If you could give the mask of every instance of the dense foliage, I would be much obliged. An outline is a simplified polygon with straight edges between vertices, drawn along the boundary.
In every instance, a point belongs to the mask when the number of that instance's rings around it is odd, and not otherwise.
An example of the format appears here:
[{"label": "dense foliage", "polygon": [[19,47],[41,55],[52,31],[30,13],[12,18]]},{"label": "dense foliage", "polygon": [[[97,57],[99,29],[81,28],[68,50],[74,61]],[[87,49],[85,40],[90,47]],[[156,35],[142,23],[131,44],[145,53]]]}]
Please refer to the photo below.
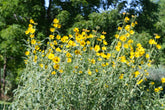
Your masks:
[{"label": "dense foliage", "polygon": [[42,43],[42,48],[45,49],[47,48],[47,44],[46,44],[49,40],[45,38],[51,34],[50,29],[51,23],[56,16],[60,21],[61,27],[60,31],[62,36],[67,35],[72,35],[76,34],[73,31],[76,26],[79,30],[86,29],[93,30],[97,30],[97,33],[107,32],[104,36],[109,46],[114,41],[114,37],[118,30],[117,28],[122,26],[121,20],[125,19],[121,13],[131,13],[126,15],[131,18],[131,15],[137,15],[136,19],[138,23],[134,28],[136,32],[134,33],[134,37],[133,39],[136,43],[139,42],[146,48],[148,48],[147,44],[149,39],[153,39],[157,35],[162,36],[156,41],[161,44],[162,44],[161,53],[159,57],[155,57],[153,64],[165,64],[165,57],[163,53],[165,48],[164,40],[165,32],[164,33],[165,27],[164,19],[165,21],[164,13],[164,9],[165,5],[164,0],[132,0],[129,5],[127,0],[49,0],[49,4],[46,8],[45,4],[45,0],[0,0],[0,97],[3,98],[5,93],[10,96],[12,96],[12,91],[17,88],[20,77],[24,70],[25,66],[23,59],[25,57],[24,53],[26,50],[23,39],[27,40],[29,38],[25,34],[26,28],[30,19],[33,18],[37,23],[35,31],[35,38],[38,38],[39,41],[45,39]]},{"label": "dense foliage", "polygon": [[55,18],[50,29],[51,34],[44,40],[48,39],[47,47],[44,51],[41,44],[45,41],[41,41],[35,38],[36,23],[31,18],[28,30],[24,32],[30,36],[26,42],[27,46],[26,56],[27,56],[25,61],[26,67],[21,77],[21,84],[15,91],[15,95],[14,100],[11,106],[14,109],[20,110],[25,109],[77,109],[81,110],[92,109],[139,109],[143,110],[150,109],[163,109],[165,102],[164,98],[160,98],[160,94],[164,88],[165,78],[160,78],[162,85],[156,88],[152,82],[147,86],[146,86],[148,73],[147,69],[151,67],[151,63],[155,60],[153,58],[161,47],[156,41],[161,37],[156,34],[154,39],[148,39],[146,49],[140,42],[134,41],[135,33],[133,29],[137,23],[132,15],[133,19],[126,17],[119,27],[112,43],[109,46],[105,38],[106,32],[98,33],[97,30],[92,30],[85,29],[79,30],[76,26],[73,30],[75,34],[71,34],[62,36],[57,29],[62,27],[58,19]]}]

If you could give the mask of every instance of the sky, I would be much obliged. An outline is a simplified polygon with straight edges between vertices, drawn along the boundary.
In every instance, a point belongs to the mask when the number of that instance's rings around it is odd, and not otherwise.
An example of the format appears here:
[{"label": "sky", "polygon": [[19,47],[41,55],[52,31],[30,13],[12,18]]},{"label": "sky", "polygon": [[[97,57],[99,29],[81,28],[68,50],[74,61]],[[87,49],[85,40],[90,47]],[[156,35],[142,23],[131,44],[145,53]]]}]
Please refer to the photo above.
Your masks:
[{"label": "sky", "polygon": [[49,4],[49,0],[45,0],[45,5],[47,8]]}]

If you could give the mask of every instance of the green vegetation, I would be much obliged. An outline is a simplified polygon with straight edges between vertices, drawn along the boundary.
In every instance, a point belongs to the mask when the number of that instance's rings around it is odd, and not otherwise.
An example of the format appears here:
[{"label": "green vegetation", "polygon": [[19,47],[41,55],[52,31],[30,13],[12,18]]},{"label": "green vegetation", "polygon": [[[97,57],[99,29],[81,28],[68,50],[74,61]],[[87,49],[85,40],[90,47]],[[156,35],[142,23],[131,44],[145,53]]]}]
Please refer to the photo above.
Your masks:
[{"label": "green vegetation", "polygon": [[[21,81],[20,86],[16,89],[13,102],[11,105],[11,109],[77,109],[81,110],[94,109],[118,109],[122,108],[123,110],[130,109],[139,109],[143,110],[148,109],[158,109],[163,110],[165,102],[164,98],[163,89],[165,81],[165,77],[161,77],[160,80],[161,85],[157,86],[149,83],[147,78],[149,74],[147,70],[151,67],[151,63],[154,61],[154,57],[161,47],[156,41],[161,37],[156,35],[154,39],[149,39],[146,48],[143,47],[140,42],[134,41],[133,38],[136,38],[135,33],[133,29],[137,23],[134,16],[131,20],[123,13],[124,20],[118,28],[117,34],[113,37],[115,38],[109,46],[105,38],[106,32],[98,33],[97,30],[89,30],[85,29],[79,30],[77,27],[73,29],[73,34],[61,36],[59,29],[62,27],[58,19],[55,18],[50,29],[51,35],[44,40],[48,39],[47,48],[43,50],[41,47],[43,42],[35,38],[35,31],[36,23],[31,19],[28,29],[24,32],[30,36],[26,42],[28,48],[25,54],[27,56],[25,61],[26,67],[21,77]],[[146,86],[147,81],[149,85]]]},{"label": "green vegetation", "polygon": [[[161,37],[156,41],[159,45],[154,48],[159,47],[159,51],[153,51],[157,53],[157,55],[152,57],[151,68],[147,70],[150,74],[147,78],[149,84],[151,80],[158,83],[154,86],[158,88],[161,84],[161,78],[165,76],[164,74],[165,56],[164,54],[165,50],[165,19],[164,12],[165,4],[164,0],[131,0],[129,5],[127,0],[49,0],[49,4],[47,8],[45,5],[45,0],[0,0],[0,100],[12,101],[14,100],[13,95],[13,90],[17,89],[19,85],[24,85],[24,82],[22,82],[22,78],[24,74],[28,74],[24,71],[28,68],[27,67],[24,62],[26,57],[25,53],[29,47],[28,48],[26,44],[29,37],[25,33],[30,19],[33,19],[37,24],[35,24],[35,31],[34,35],[37,40],[41,41],[40,49],[46,51],[48,48],[47,42],[49,41],[47,37],[53,33],[49,30],[53,25],[52,23],[55,17],[60,21],[60,25],[56,27],[61,29],[59,31],[61,37],[70,35],[74,36],[75,32],[73,30],[77,27],[81,33],[83,29],[89,29],[92,35],[96,32],[99,37],[103,31],[106,40],[109,47],[113,43],[117,34],[120,34],[118,27],[123,27],[123,20],[126,16],[130,18],[135,15],[137,23],[134,28],[134,33],[132,39],[134,42],[133,46],[135,47],[138,42],[145,48],[150,48],[148,41],[155,38],[156,35]],[[73,69],[69,64],[67,68]],[[131,23],[133,19],[130,19],[128,23]],[[91,34],[88,31],[87,34]],[[155,68],[158,66],[160,68]],[[57,46],[54,47],[57,48]]]}]

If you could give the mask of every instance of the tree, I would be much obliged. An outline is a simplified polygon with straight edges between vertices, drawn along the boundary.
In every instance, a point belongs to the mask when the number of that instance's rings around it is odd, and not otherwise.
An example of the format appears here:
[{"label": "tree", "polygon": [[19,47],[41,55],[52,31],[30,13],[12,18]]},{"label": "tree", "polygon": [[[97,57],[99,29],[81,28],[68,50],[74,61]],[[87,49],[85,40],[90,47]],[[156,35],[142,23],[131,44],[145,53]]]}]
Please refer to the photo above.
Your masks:
[{"label": "tree", "polygon": [[159,12],[158,8],[158,4],[153,2],[154,1],[148,0],[133,0],[130,5],[130,9],[129,7],[127,10],[130,14],[131,15],[137,15],[138,17],[137,16],[138,26],[137,24],[136,29],[138,32],[147,31],[151,34],[153,35],[154,33],[152,32],[155,32],[155,27],[153,26],[157,23],[158,19],[158,15],[157,13]]},{"label": "tree", "polygon": [[[12,76],[10,80],[11,80],[12,84],[11,90],[15,89],[16,85],[16,78],[17,78],[20,71],[24,66],[23,61],[23,59],[25,48],[23,45],[24,43],[23,39],[26,39],[25,32],[25,30],[28,24],[28,21],[33,17],[37,22],[41,24],[41,27],[37,27],[41,30],[44,30],[44,24],[47,24],[44,22],[42,22],[45,17],[45,11],[44,13],[45,8],[44,3],[45,5],[44,0],[37,0],[33,1],[29,0],[26,1],[22,0],[7,0],[9,1],[4,0],[0,0],[0,47],[0,54],[1,58],[0,59],[1,64],[0,65],[0,71],[3,67],[3,92],[5,92],[6,82],[6,77],[8,76]],[[1,97],[1,87],[2,87],[0,82],[0,95]],[[1,78],[2,78],[0,73],[0,80],[1,82]]]}]

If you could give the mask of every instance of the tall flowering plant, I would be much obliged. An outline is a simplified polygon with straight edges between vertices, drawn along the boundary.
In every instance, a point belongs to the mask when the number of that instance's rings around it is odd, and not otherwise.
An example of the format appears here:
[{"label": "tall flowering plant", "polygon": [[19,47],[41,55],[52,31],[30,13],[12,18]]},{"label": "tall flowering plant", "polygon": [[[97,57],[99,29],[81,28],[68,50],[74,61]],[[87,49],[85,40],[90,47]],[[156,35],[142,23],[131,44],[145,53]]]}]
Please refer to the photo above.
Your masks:
[{"label": "tall flowering plant", "polygon": [[56,110],[61,109],[82,110],[87,109],[158,109],[163,109],[164,99],[160,99],[159,95],[163,88],[165,81],[162,77],[162,86],[157,88],[152,84],[146,85],[148,73],[147,70],[151,65],[156,51],[157,51],[162,47],[155,41],[161,37],[156,34],[155,38],[148,41],[150,48],[144,48],[140,42],[138,43],[133,41],[135,32],[133,29],[137,24],[134,15],[132,19],[125,17],[121,26],[118,27],[118,31],[114,37],[113,42],[109,45],[105,39],[106,32],[98,33],[97,30],[91,30],[74,28],[73,33],[75,34],[62,36],[58,30],[61,26],[59,20],[55,18],[50,29],[51,35],[46,38],[47,44],[46,49],[42,49],[42,43],[46,40],[38,41],[35,37],[35,27],[36,23],[32,20],[30,20],[29,28],[25,33],[30,36],[26,42],[28,48],[25,53],[26,57],[25,61],[26,67],[22,76],[20,85],[15,92],[15,98],[11,107],[14,109],[52,109]]}]

